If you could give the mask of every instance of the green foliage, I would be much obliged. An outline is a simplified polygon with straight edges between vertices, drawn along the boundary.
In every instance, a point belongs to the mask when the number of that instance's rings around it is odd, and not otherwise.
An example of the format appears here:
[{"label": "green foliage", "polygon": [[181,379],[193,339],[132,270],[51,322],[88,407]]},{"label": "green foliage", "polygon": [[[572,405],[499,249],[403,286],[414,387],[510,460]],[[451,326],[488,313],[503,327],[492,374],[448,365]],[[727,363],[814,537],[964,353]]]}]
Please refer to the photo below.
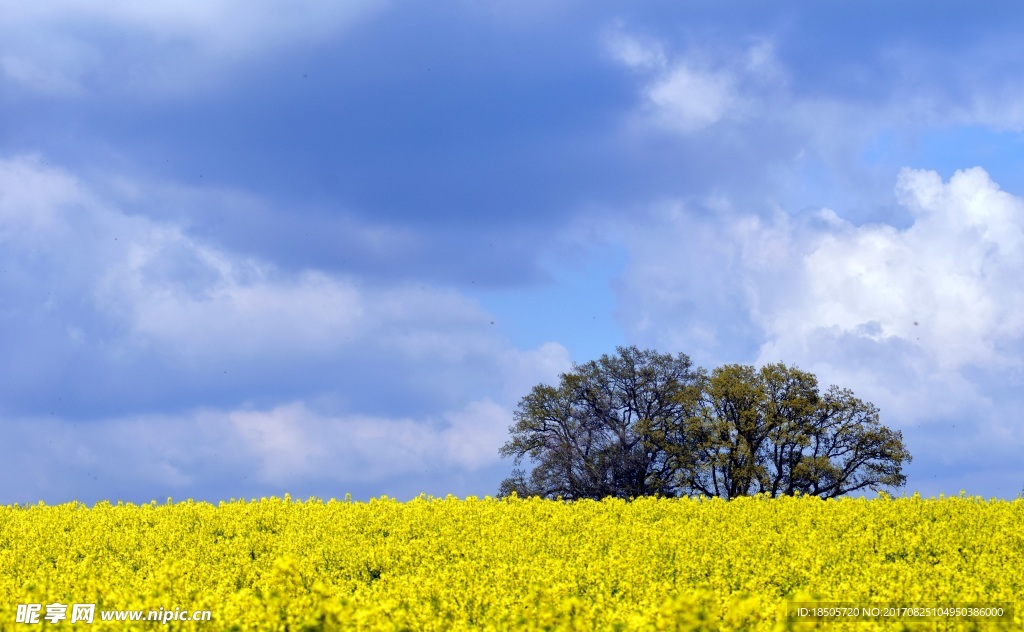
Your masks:
[{"label": "green foliage", "polygon": [[633,348],[619,348],[618,357],[603,356],[561,376],[559,387],[537,385],[518,405],[511,440],[501,448],[502,456],[515,458],[516,466],[527,456],[536,464],[528,479],[521,469],[502,484],[501,494],[515,490],[519,496],[535,495],[570,499],[662,495],[677,495],[677,468],[687,460],[677,448],[687,440],[682,436],[696,396],[697,377],[687,356],[662,355]]},{"label": "green foliage", "polygon": [[729,498],[759,494],[775,496],[801,494],[832,498],[860,489],[905,485],[902,463],[911,461],[900,434],[880,425],[877,407],[856,398],[850,390],[833,386],[821,395],[814,375],[780,363],[763,366],[725,365],[709,373],[693,366],[686,354],[675,356],[619,346],[616,357],[606,355],[560,376],[559,386],[538,385],[519,403],[510,439],[500,450],[502,457],[513,457],[518,467],[527,456],[535,465],[529,476],[520,468],[501,484],[500,495],[582,498],[701,495]]}]

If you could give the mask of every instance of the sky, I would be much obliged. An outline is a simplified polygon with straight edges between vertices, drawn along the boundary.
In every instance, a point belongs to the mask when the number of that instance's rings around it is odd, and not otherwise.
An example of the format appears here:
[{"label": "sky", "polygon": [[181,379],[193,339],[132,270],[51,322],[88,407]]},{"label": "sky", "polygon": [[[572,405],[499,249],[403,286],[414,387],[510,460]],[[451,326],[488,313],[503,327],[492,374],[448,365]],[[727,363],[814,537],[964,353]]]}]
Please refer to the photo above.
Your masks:
[{"label": "sky", "polygon": [[900,432],[912,457],[896,495],[1014,497],[1024,491],[1024,112],[1022,6],[917,1],[762,2],[561,0],[332,1],[189,2],[0,2],[0,504],[279,497],[492,496],[515,465],[498,457],[518,402],[533,388],[623,345],[688,356],[700,367],[785,362],[878,406],[882,425]]}]

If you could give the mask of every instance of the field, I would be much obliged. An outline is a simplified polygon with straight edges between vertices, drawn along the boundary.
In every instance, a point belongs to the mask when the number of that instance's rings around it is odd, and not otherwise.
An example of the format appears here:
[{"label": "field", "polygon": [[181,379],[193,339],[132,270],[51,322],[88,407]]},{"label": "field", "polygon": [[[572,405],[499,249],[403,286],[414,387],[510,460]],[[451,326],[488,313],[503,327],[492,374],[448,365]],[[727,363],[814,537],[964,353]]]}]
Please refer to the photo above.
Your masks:
[{"label": "field", "polygon": [[[902,498],[821,500],[817,498],[655,499],[561,502],[532,499],[420,498],[405,503],[383,497],[366,503],[278,498],[210,504],[191,502],[141,505],[8,506],[0,508],[0,619],[1,629],[176,630],[615,630],[959,629],[1024,630],[1024,500],[1009,502],[962,496],[942,499]],[[854,607],[879,606],[884,616],[873,622],[840,623],[796,617],[794,602],[841,603]],[[932,620],[915,619],[900,608],[988,606],[1003,606],[1003,618],[979,624],[962,617]],[[157,610],[168,623],[101,621],[101,611]],[[73,604],[95,604],[93,623],[70,622]],[[53,604],[65,605],[67,618],[54,625],[44,618]],[[182,621],[184,611],[209,610],[211,621]],[[39,623],[25,623],[29,604],[38,604]]]}]

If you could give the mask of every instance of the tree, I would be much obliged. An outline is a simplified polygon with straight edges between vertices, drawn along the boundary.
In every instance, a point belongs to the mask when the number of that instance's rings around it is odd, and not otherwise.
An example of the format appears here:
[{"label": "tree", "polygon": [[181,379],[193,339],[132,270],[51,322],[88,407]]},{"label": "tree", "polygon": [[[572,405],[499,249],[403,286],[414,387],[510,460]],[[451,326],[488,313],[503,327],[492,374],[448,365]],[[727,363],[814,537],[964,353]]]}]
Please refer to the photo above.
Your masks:
[{"label": "tree", "polygon": [[781,364],[767,365],[757,372],[752,366],[728,365],[714,370],[710,376],[702,369],[694,369],[687,355],[664,355],[620,346],[615,357],[604,356],[561,375],[558,387],[538,385],[519,403],[510,439],[500,450],[502,457],[514,457],[517,467],[527,455],[536,464],[529,476],[520,468],[502,483],[498,494],[572,499],[656,495],[671,496],[694,493],[729,498],[752,494],[786,495],[798,493],[833,498],[858,489],[905,485],[901,462],[912,459],[902,444],[902,435],[880,425],[877,408],[854,397],[851,391],[833,386],[821,396],[814,375]]},{"label": "tree", "polygon": [[699,448],[683,476],[685,486],[699,493],[727,498],[765,493],[773,497],[800,493],[828,498],[867,488],[877,491],[882,487],[904,485],[907,479],[902,473],[902,463],[913,459],[902,443],[902,434],[880,425],[878,408],[854,397],[852,391],[833,386],[820,396],[815,375],[779,364],[766,365],[757,373],[752,366],[728,365],[717,369],[703,381],[697,418],[691,422]]},{"label": "tree", "polygon": [[687,355],[674,356],[619,346],[615,358],[606,355],[561,375],[558,387],[538,385],[519,404],[510,431],[512,438],[500,450],[502,457],[514,457],[516,466],[527,456],[537,463],[529,477],[519,468],[503,482],[498,494],[527,496],[562,497],[566,499],[677,495],[678,466],[686,461],[672,454],[669,449],[686,440],[677,434],[692,414],[696,398],[697,376]]}]

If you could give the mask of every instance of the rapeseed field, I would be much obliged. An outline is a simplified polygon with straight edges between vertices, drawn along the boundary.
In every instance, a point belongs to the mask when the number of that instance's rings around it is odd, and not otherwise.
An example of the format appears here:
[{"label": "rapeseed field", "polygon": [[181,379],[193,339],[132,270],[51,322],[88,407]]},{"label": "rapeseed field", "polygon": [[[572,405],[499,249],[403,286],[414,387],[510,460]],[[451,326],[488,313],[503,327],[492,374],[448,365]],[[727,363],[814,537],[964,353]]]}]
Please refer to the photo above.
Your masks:
[{"label": "rapeseed field", "polygon": [[[1024,501],[990,501],[962,495],[948,499],[899,498],[822,500],[818,498],[653,499],[564,502],[534,499],[420,498],[404,503],[385,497],[368,502],[268,499],[210,504],[191,501],[137,506],[124,504],[0,507],[0,628],[7,630],[57,629],[114,630],[803,630],[947,629],[1024,630]],[[1003,617],[985,622],[959,617],[924,621],[901,608],[1002,606]],[[796,606],[880,607],[878,619],[844,623],[796,616]],[[114,611],[155,611],[166,621],[104,621]],[[82,605],[93,604],[92,622],[70,620]],[[210,621],[181,620],[195,611],[209,611]],[[846,616],[858,611],[836,609],[826,612]]]}]

